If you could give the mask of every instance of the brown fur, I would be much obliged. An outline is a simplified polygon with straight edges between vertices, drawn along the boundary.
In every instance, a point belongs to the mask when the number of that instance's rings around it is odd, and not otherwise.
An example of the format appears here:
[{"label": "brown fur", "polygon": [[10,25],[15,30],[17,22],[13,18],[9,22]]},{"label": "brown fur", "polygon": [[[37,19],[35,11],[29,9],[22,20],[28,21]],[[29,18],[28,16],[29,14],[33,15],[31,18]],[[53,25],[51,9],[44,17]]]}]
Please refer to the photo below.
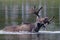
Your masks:
[{"label": "brown fur", "polygon": [[8,26],[6,27],[2,30],[7,31],[14,32],[19,31],[18,27]]},{"label": "brown fur", "polygon": [[31,29],[35,26],[31,24],[21,24],[23,25],[18,25],[14,27],[12,26],[8,26],[3,29],[5,31],[15,32],[24,31],[29,31],[29,32],[33,30]]},{"label": "brown fur", "polygon": [[[32,30],[36,27],[34,23],[25,23],[25,24],[14,26],[16,27],[12,26],[8,26],[3,29],[5,31],[17,32],[22,31],[27,31],[32,32]],[[39,18],[41,19],[38,19],[36,20],[42,23],[43,23],[44,18]]]}]

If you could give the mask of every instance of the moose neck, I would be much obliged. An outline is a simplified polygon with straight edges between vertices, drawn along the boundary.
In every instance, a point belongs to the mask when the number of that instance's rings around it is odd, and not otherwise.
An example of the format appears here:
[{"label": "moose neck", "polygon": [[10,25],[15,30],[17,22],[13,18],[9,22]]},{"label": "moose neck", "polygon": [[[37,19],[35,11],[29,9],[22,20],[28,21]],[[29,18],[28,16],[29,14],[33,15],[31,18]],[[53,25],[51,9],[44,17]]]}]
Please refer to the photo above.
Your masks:
[{"label": "moose neck", "polygon": [[36,28],[35,26],[34,32],[38,32],[43,24],[41,23],[36,23]]}]

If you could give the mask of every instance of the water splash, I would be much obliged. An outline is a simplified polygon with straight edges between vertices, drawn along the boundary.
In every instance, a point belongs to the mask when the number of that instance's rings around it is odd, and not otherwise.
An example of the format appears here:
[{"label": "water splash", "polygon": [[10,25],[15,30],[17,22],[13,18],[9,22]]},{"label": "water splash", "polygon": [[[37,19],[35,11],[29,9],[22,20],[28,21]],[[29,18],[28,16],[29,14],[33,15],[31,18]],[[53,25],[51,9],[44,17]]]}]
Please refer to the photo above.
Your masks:
[{"label": "water splash", "polygon": [[0,29],[0,34],[42,34],[40,33],[45,34],[59,34],[60,32],[60,31],[45,31],[33,32],[35,33],[31,32],[24,31],[16,32],[9,32],[1,30]]}]

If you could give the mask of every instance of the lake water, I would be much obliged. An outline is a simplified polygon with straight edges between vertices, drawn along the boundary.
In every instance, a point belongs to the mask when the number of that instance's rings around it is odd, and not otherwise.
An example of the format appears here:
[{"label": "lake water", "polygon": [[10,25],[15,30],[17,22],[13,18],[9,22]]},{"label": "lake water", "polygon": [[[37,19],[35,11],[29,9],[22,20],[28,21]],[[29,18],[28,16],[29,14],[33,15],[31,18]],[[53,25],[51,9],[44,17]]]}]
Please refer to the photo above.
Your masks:
[{"label": "lake water", "polygon": [[35,33],[27,32],[7,32],[3,31],[5,32],[1,31],[0,32],[0,40],[60,40],[60,31],[39,31],[39,33]]}]

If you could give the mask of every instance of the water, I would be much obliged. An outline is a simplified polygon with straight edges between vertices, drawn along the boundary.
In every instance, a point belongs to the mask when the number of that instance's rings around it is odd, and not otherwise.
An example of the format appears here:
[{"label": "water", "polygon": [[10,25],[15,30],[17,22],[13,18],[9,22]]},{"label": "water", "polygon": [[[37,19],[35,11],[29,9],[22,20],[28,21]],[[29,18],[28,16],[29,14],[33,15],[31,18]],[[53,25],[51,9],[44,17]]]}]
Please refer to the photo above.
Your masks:
[{"label": "water", "polygon": [[26,34],[28,35],[24,34],[22,35],[0,35],[0,39],[3,40],[59,40],[60,38],[59,39],[60,35],[60,34],[40,34],[39,39],[35,33],[35,35],[29,34],[30,35]]},{"label": "water", "polygon": [[[1,29],[0,34],[0,39],[3,40],[59,40],[60,38],[59,39],[60,35],[60,31],[39,31],[39,33],[33,33],[24,31],[26,32],[22,31],[23,32],[10,32],[2,31]],[[39,35],[39,36],[38,37],[38,35]]]}]

